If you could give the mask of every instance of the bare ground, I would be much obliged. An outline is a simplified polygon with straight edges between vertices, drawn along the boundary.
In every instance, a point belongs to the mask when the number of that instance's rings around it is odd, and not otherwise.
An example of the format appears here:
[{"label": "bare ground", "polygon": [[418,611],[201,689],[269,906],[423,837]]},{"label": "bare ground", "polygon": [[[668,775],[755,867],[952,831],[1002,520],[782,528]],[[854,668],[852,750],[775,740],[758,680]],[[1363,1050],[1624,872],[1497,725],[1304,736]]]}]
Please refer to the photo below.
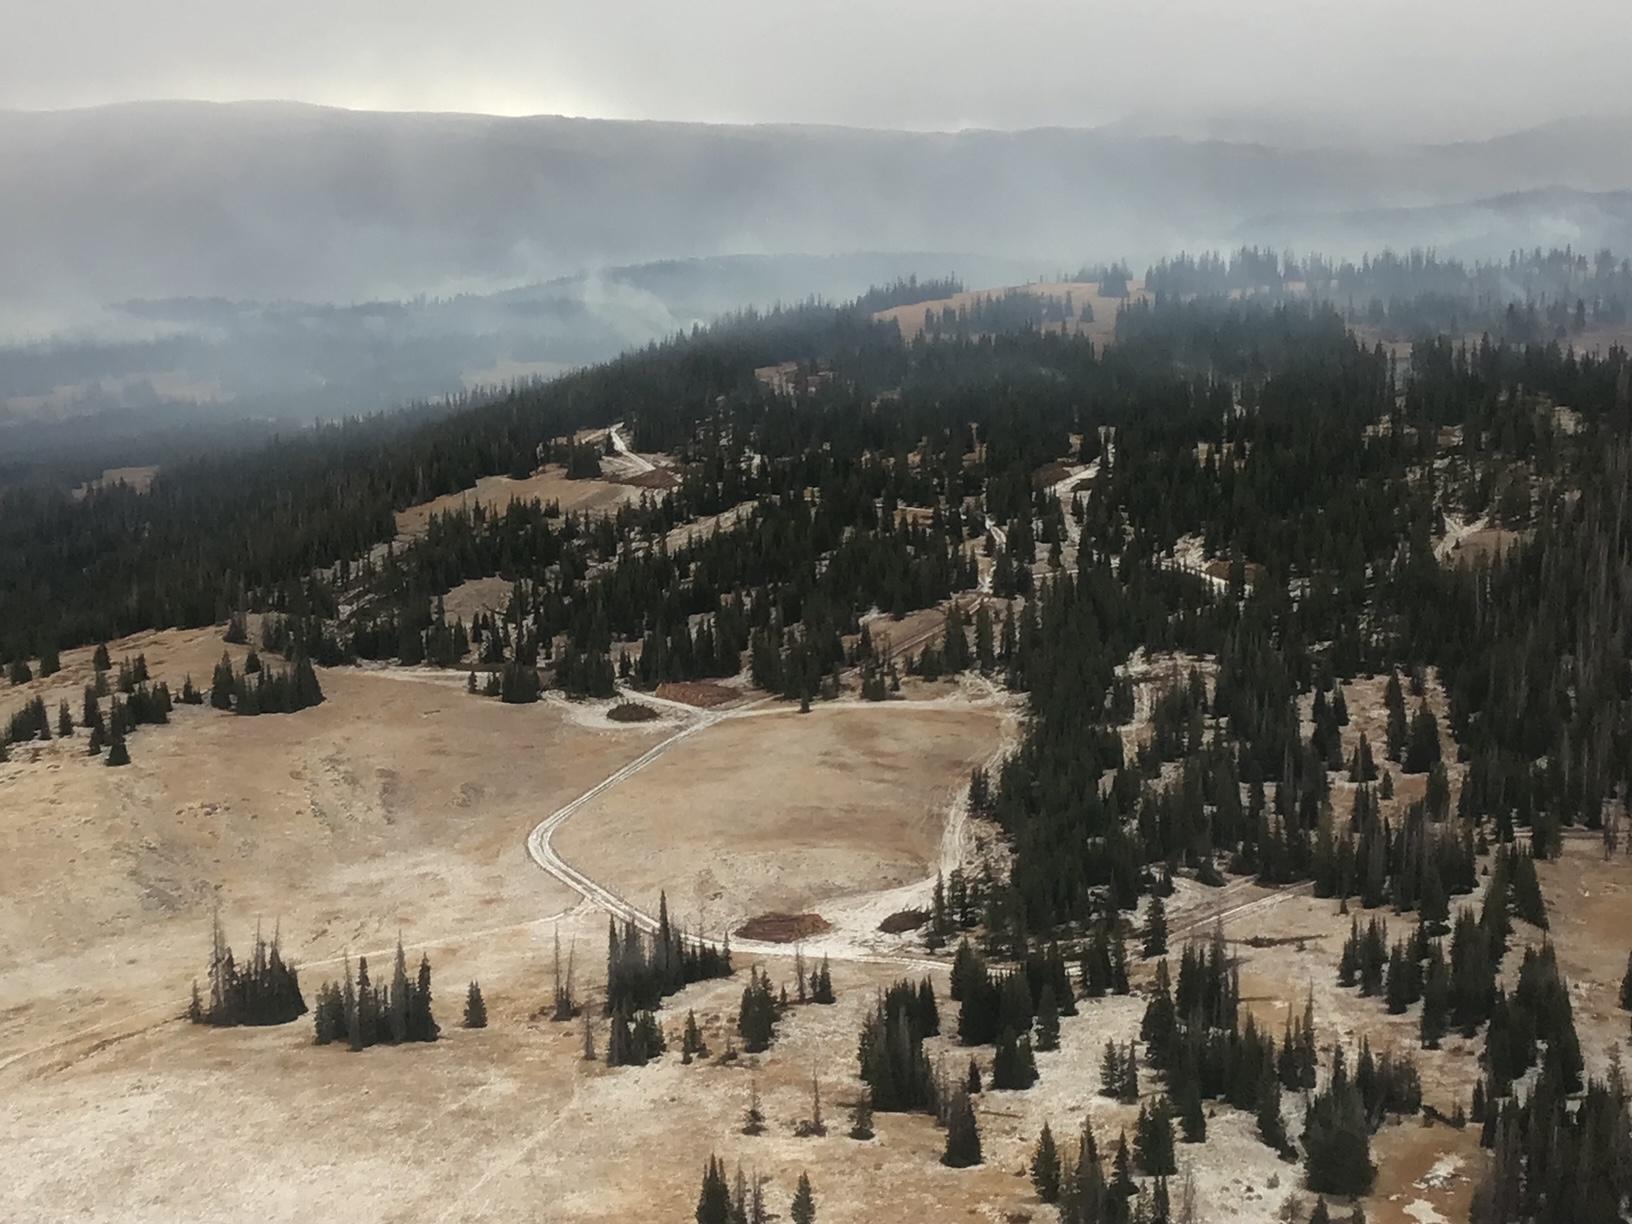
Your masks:
[{"label": "bare ground", "polygon": [[472,488],[445,495],[398,512],[396,518],[398,536],[414,537],[423,534],[432,515],[481,504],[488,509],[502,511],[513,501],[559,502],[562,511],[572,513],[614,510],[621,505],[639,501],[641,490],[632,486],[601,479],[568,480],[563,469],[552,464],[524,479],[517,480],[506,476],[484,476]]}]

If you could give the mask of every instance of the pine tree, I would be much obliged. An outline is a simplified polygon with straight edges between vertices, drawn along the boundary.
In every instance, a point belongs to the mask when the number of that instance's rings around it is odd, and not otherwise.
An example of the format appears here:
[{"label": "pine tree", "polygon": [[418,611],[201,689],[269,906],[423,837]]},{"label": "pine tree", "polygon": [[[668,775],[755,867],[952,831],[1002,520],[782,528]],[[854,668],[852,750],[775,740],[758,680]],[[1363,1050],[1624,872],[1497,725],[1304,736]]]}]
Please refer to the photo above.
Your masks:
[{"label": "pine tree", "polygon": [[688,1065],[697,1057],[706,1056],[708,1051],[696,1019],[694,1010],[688,1009],[682,1036],[682,1063]]},{"label": "pine tree", "polygon": [[1132,1174],[1132,1162],[1125,1132],[1120,1134],[1112,1162],[1113,1172],[1111,1186],[1112,1192],[1124,1199],[1131,1197],[1138,1188]]},{"label": "pine tree", "polygon": [[1403,764],[1404,772],[1411,774],[1427,773],[1441,757],[1437,720],[1424,702],[1419,705],[1410,725]]},{"label": "pine tree", "polygon": [[1114,928],[1111,945],[1111,990],[1113,994],[1125,996],[1130,993],[1130,986],[1127,967],[1127,954],[1125,942],[1120,923],[1113,923]]},{"label": "pine tree", "polygon": [[463,1020],[463,1026],[468,1029],[478,1029],[487,1027],[487,1014],[484,1001],[478,983],[472,980],[468,988]]},{"label": "pine tree", "polygon": [[833,990],[828,956],[824,955],[819,966],[812,976],[811,1001],[820,1005],[831,1005],[836,1003],[836,997]]},{"label": "pine tree", "polygon": [[108,753],[104,761],[105,765],[112,767],[126,766],[130,764],[131,760],[126,746],[125,737],[122,731],[117,731],[113,733]]},{"label": "pine tree", "polygon": [[725,1177],[722,1163],[715,1157],[711,1156],[706,1164],[695,1214],[696,1224],[731,1224],[731,1204],[730,1189]]},{"label": "pine tree", "polygon": [[1197,1079],[1199,1074],[1193,1069],[1184,1073],[1178,1093],[1178,1104],[1183,1142],[1198,1143],[1206,1141],[1207,1121]]},{"label": "pine tree", "polygon": [[802,1171],[797,1184],[796,1191],[790,1206],[790,1217],[793,1224],[813,1224],[816,1220],[816,1207],[808,1175]]},{"label": "pine tree", "polygon": [[1143,941],[1143,955],[1148,959],[1163,956],[1167,953],[1167,927],[1164,904],[1160,896],[1152,895],[1149,903]]},{"label": "pine tree", "polygon": [[1437,1049],[1447,1029],[1450,983],[1446,963],[1436,943],[1431,950],[1423,992],[1423,1004],[1419,1022],[1419,1039],[1424,1048]]},{"label": "pine tree", "polygon": [[1349,781],[1358,784],[1365,784],[1375,781],[1377,777],[1377,766],[1368,738],[1362,730],[1359,737],[1357,748],[1350,768]]},{"label": "pine tree", "polygon": [[1149,1103],[1141,1105],[1136,1124],[1134,1154],[1138,1165],[1147,1175],[1158,1176],[1169,1175],[1176,1172],[1174,1136],[1172,1132],[1171,1109],[1167,1098],[1162,1096]]},{"label": "pine tree", "polygon": [[438,1040],[440,1030],[434,1019],[432,1009],[431,970],[427,955],[423,953],[418,969],[415,986],[412,992],[408,1020],[408,1040],[431,1042]]},{"label": "pine tree", "polygon": [[410,1003],[405,953],[400,936],[395,951],[387,1019],[391,1043],[400,1044],[409,1038],[409,1011]]},{"label": "pine tree", "polygon": [[869,1093],[863,1092],[852,1107],[849,1135],[853,1140],[864,1141],[872,1139],[875,1134]]},{"label": "pine tree", "polygon": [[1266,1144],[1278,1151],[1286,1150],[1287,1144],[1284,1121],[1281,1110],[1281,1086],[1270,1061],[1265,1059],[1258,1086],[1258,1105],[1256,1119],[1258,1132]]},{"label": "pine tree", "polygon": [[750,1101],[744,1115],[743,1134],[751,1136],[757,1136],[764,1133],[765,1121],[756,1080],[750,1080]]},{"label": "pine tree", "polygon": [[1125,1079],[1123,1071],[1121,1047],[1112,1039],[1108,1039],[1104,1048],[1100,1068],[1100,1095],[1113,1099],[1120,1096]]},{"label": "pine tree", "polygon": [[1391,672],[1385,691],[1385,704],[1387,715],[1386,753],[1389,760],[1400,763],[1405,749],[1409,731],[1403,693],[1397,673]]},{"label": "pine tree", "polygon": [[1060,1018],[1052,985],[1044,985],[1039,999],[1037,1021],[1037,1036],[1036,1049],[1042,1051],[1050,1051],[1059,1049],[1060,1027]]},{"label": "pine tree", "polygon": [[976,1117],[967,1093],[960,1091],[953,1095],[948,1112],[947,1133],[942,1159],[943,1164],[956,1169],[982,1164],[981,1142]]},{"label": "pine tree", "polygon": [[1374,1179],[1376,1170],[1370,1159],[1370,1129],[1360,1091],[1348,1077],[1342,1051],[1334,1052],[1332,1072],[1324,1089],[1311,1099],[1306,1116],[1304,1136],[1306,1178],[1310,1188],[1318,1193],[1349,1196],[1367,1193]]},{"label": "pine tree", "polygon": [[1061,1173],[1060,1157],[1049,1124],[1045,1121],[1030,1162],[1030,1174],[1032,1183],[1042,1202],[1051,1204],[1057,1201],[1060,1193]]}]

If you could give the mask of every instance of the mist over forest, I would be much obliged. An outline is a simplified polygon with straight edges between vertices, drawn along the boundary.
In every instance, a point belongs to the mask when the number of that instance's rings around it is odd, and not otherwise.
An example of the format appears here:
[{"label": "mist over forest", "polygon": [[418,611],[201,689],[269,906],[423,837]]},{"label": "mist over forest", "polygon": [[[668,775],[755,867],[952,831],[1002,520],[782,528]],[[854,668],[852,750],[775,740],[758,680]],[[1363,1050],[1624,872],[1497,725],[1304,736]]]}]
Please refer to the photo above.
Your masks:
[{"label": "mist over forest", "polygon": [[1565,120],[1495,139],[1445,145],[1346,146],[1180,137],[1133,122],[1104,127],[934,133],[777,125],[742,126],[350,111],[295,103],[135,103],[66,112],[0,112],[0,163],[28,169],[0,181],[0,423],[13,455],[85,454],[83,423],[93,421],[106,448],[170,433],[190,442],[369,412],[563,371],[704,323],[730,310],[821,297],[839,301],[902,276],[956,276],[972,287],[1012,284],[1121,260],[1136,273],[1171,252],[1255,247],[1343,256],[1422,249],[1460,260],[1502,259],[1515,249],[1632,250],[1632,121]]}]

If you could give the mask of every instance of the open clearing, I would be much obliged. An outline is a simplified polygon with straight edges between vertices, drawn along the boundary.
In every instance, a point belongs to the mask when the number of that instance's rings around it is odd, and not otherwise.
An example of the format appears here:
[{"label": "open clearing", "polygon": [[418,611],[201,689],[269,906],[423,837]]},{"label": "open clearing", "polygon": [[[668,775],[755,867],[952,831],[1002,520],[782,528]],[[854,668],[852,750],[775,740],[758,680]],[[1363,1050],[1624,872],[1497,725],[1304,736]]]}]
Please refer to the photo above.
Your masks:
[{"label": "open clearing", "polygon": [[106,468],[97,479],[78,486],[71,493],[77,499],[83,499],[91,491],[123,483],[136,493],[147,493],[158,470],[157,465]]},{"label": "open clearing", "polygon": [[[208,914],[217,897],[233,944],[247,946],[257,915],[281,923],[286,949],[302,962],[390,946],[399,929],[410,942],[531,920],[575,905],[577,898],[531,866],[520,841],[536,814],[566,801],[661,737],[659,730],[638,726],[583,727],[550,703],[518,708],[464,695],[463,689],[348,668],[321,673],[327,701],[297,715],[241,718],[205,707],[177,707],[171,726],[143,728],[130,738],[133,765],[116,771],[84,755],[85,736],[14,748],[0,778],[0,1066],[20,1051],[139,1012],[153,1019],[177,1012],[206,955]],[[154,674],[178,688],[185,673],[204,683],[223,648],[217,630],[151,634],[112,645],[114,658],[143,651]],[[54,705],[61,694],[77,709],[90,652],[74,651],[60,674],[26,687]]]},{"label": "open clearing", "polygon": [[[1094,318],[1086,323],[1077,318],[1068,325],[1071,332],[1104,341],[1114,336],[1117,311],[1124,299],[1101,296],[1096,282],[1039,282],[1004,288],[967,290],[947,298],[898,306],[874,314],[875,320],[896,320],[904,339],[911,341],[922,332],[926,313],[931,309],[938,311],[970,307],[981,298],[998,298],[1011,291],[1029,292],[1038,296],[1063,299],[1069,293],[1078,312],[1085,303],[1092,307]],[[1129,283],[1129,301],[1142,300],[1145,296],[1142,282],[1136,280]],[[1061,324],[1048,324],[1048,330],[1060,330]]]},{"label": "open clearing", "polygon": [[640,500],[641,488],[600,479],[568,479],[563,468],[552,464],[523,479],[495,476],[483,477],[471,488],[448,494],[397,512],[396,527],[399,536],[416,537],[425,533],[431,516],[477,505],[501,512],[513,501],[558,502],[563,513],[575,513],[609,511]]},{"label": "open clearing", "polygon": [[840,896],[897,887],[934,874],[946,809],[974,767],[997,745],[998,716],[988,711],[890,703],[890,708],[847,702],[819,704],[806,716],[783,706],[717,723],[577,813],[555,836],[555,849],[570,864],[652,913],[658,891],[667,887],[671,908],[716,930],[766,912],[820,912],[822,903]]},{"label": "open clearing", "polygon": [[[825,1224],[899,1218],[1049,1221],[1021,1170],[1044,1120],[1068,1143],[1087,1117],[1106,1145],[1137,1110],[1096,1095],[1102,1046],[1137,1036],[1143,998],[1081,1000],[1033,1090],[978,1098],[986,1165],[956,1172],[937,1163],[943,1137],[927,1117],[879,1116],[873,1143],[847,1139],[846,1106],[856,1098],[855,1036],[881,985],[931,971],[948,1031],[957,1011],[916,935],[879,935],[878,920],[928,900],[924,880],[945,860],[947,823],[971,767],[1012,737],[1014,709],[970,684],[906,685],[921,701],[819,703],[808,716],[780,703],[695,714],[658,700],[659,722],[619,726],[594,702],[508,707],[463,693],[463,673],[400,668],[323,671],[326,703],[297,715],[244,718],[192,707],[132,737],[133,766],[113,771],[82,755],[84,738],[18,747],[0,770],[0,1077],[0,1214],[21,1221],[304,1220],[358,1208],[379,1221],[610,1221],[689,1219],[701,1165],[711,1152],[765,1175],[772,1209],[783,1213],[800,1169],[810,1170]],[[665,887],[674,913],[717,930],[767,912],[819,913],[836,927],[806,946],[862,949],[876,960],[832,962],[838,1005],[793,1007],[768,1054],[682,1066],[672,1047],[691,1008],[714,1052],[725,1048],[751,956],[739,950],[738,977],[690,986],[662,1010],[672,1052],[653,1066],[615,1070],[581,1060],[582,1028],[533,1019],[549,994],[551,936],[575,952],[577,987],[593,1000],[601,985],[606,917],[528,859],[523,840],[532,827],[697,718],[715,720],[575,812],[553,839],[564,860],[649,912]],[[308,1020],[270,1029],[200,1030],[174,1019],[205,958],[208,910],[219,895],[229,936],[242,954],[256,915],[281,922],[286,952],[302,963],[307,1001],[345,953],[368,953],[378,973],[397,934],[430,950],[443,1042],[355,1054],[311,1047]],[[1320,1037],[1415,1050],[1416,1007],[1399,1017],[1335,984],[1335,963],[1349,920],[1332,901],[1237,880],[1218,890],[1182,881],[1168,908],[1175,941],[1222,925],[1241,966],[1244,1001],[1275,1032],[1313,989]],[[1590,1068],[1599,1071],[1626,1028],[1614,997],[1625,955],[1626,860],[1605,861],[1595,840],[1569,840],[1562,860],[1539,867]],[[1409,1121],[1386,1126],[1373,1144],[1381,1175],[1366,1217],[1396,1223],[1462,1218],[1482,1161],[1475,1131]],[[1271,1224],[1302,1176],[1255,1138],[1251,1116],[1215,1107],[1205,1147],[1179,1149],[1198,1179],[1203,1220]],[[142,651],[158,678],[204,680],[223,649],[218,630],[154,633],[111,645],[114,659]],[[1426,1099],[1448,1112],[1466,1095],[1481,1042],[1454,1038],[1419,1057]],[[8,708],[36,694],[77,704],[90,652],[72,651],[58,675],[7,691]],[[1380,677],[1350,683],[1347,748],[1363,728],[1381,744]],[[464,982],[481,980],[492,1026],[478,1033],[457,1028]],[[821,1083],[828,1137],[797,1139],[813,1074]],[[770,1126],[758,1139],[738,1133],[753,1082]],[[930,1056],[961,1072],[971,1053],[939,1038]],[[790,959],[755,948],[777,984],[789,981]],[[1301,1129],[1301,1102],[1288,1095],[1283,1106],[1292,1133]],[[1151,963],[1136,963],[1135,989],[1149,983]],[[1397,804],[1421,787],[1405,779]]]}]

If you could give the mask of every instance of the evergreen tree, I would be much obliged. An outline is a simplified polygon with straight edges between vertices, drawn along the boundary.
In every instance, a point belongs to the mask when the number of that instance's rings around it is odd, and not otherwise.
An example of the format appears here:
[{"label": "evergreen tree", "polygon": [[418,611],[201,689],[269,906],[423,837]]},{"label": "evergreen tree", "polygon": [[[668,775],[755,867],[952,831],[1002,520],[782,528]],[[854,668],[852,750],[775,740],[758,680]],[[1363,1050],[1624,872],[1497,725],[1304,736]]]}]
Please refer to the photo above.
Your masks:
[{"label": "evergreen tree", "polygon": [[731,1204],[730,1189],[725,1176],[722,1163],[715,1157],[711,1156],[706,1164],[695,1214],[696,1224],[731,1224]]},{"label": "evergreen tree", "polygon": [[967,1093],[960,1091],[954,1093],[949,1107],[946,1140],[941,1163],[954,1168],[966,1168],[982,1163],[981,1141],[974,1111]]},{"label": "evergreen tree", "polygon": [[1306,1116],[1304,1139],[1306,1179],[1310,1188],[1318,1193],[1348,1196],[1362,1195],[1369,1190],[1375,1176],[1375,1168],[1370,1159],[1370,1129],[1360,1091],[1349,1079],[1342,1053],[1339,1049],[1334,1054],[1332,1071],[1325,1088],[1311,1099]]},{"label": "evergreen tree", "polygon": [[487,1027],[487,1014],[484,1000],[477,982],[473,981],[468,986],[463,1022],[464,1027],[470,1029],[478,1029]]},{"label": "evergreen tree", "polygon": [[1060,1029],[1060,1018],[1052,985],[1045,985],[1039,999],[1037,1019],[1037,1037],[1036,1048],[1041,1051],[1050,1051],[1059,1049]]},{"label": "evergreen tree", "polygon": [[808,1175],[802,1170],[790,1208],[790,1217],[793,1224],[813,1224],[816,1220],[816,1207]]},{"label": "evergreen tree", "polygon": [[750,1080],[750,1103],[744,1115],[743,1134],[756,1137],[765,1131],[765,1121],[756,1080]]},{"label": "evergreen tree", "polygon": [[851,1118],[850,1137],[859,1141],[871,1140],[875,1135],[870,1099],[868,1093],[863,1093],[852,1107]]},{"label": "evergreen tree", "polygon": [[1135,1160],[1142,1171],[1151,1176],[1165,1176],[1176,1172],[1175,1151],[1170,1105],[1166,1096],[1159,1096],[1151,1103],[1141,1105],[1136,1125],[1134,1150]]},{"label": "evergreen tree", "polygon": [[1147,959],[1163,956],[1167,953],[1167,925],[1164,905],[1160,896],[1153,895],[1149,902],[1143,940],[1143,954]]},{"label": "evergreen tree", "polygon": [[1061,1186],[1061,1160],[1050,1127],[1045,1121],[1030,1162],[1030,1175],[1033,1186],[1042,1202],[1052,1204],[1058,1200]]}]

